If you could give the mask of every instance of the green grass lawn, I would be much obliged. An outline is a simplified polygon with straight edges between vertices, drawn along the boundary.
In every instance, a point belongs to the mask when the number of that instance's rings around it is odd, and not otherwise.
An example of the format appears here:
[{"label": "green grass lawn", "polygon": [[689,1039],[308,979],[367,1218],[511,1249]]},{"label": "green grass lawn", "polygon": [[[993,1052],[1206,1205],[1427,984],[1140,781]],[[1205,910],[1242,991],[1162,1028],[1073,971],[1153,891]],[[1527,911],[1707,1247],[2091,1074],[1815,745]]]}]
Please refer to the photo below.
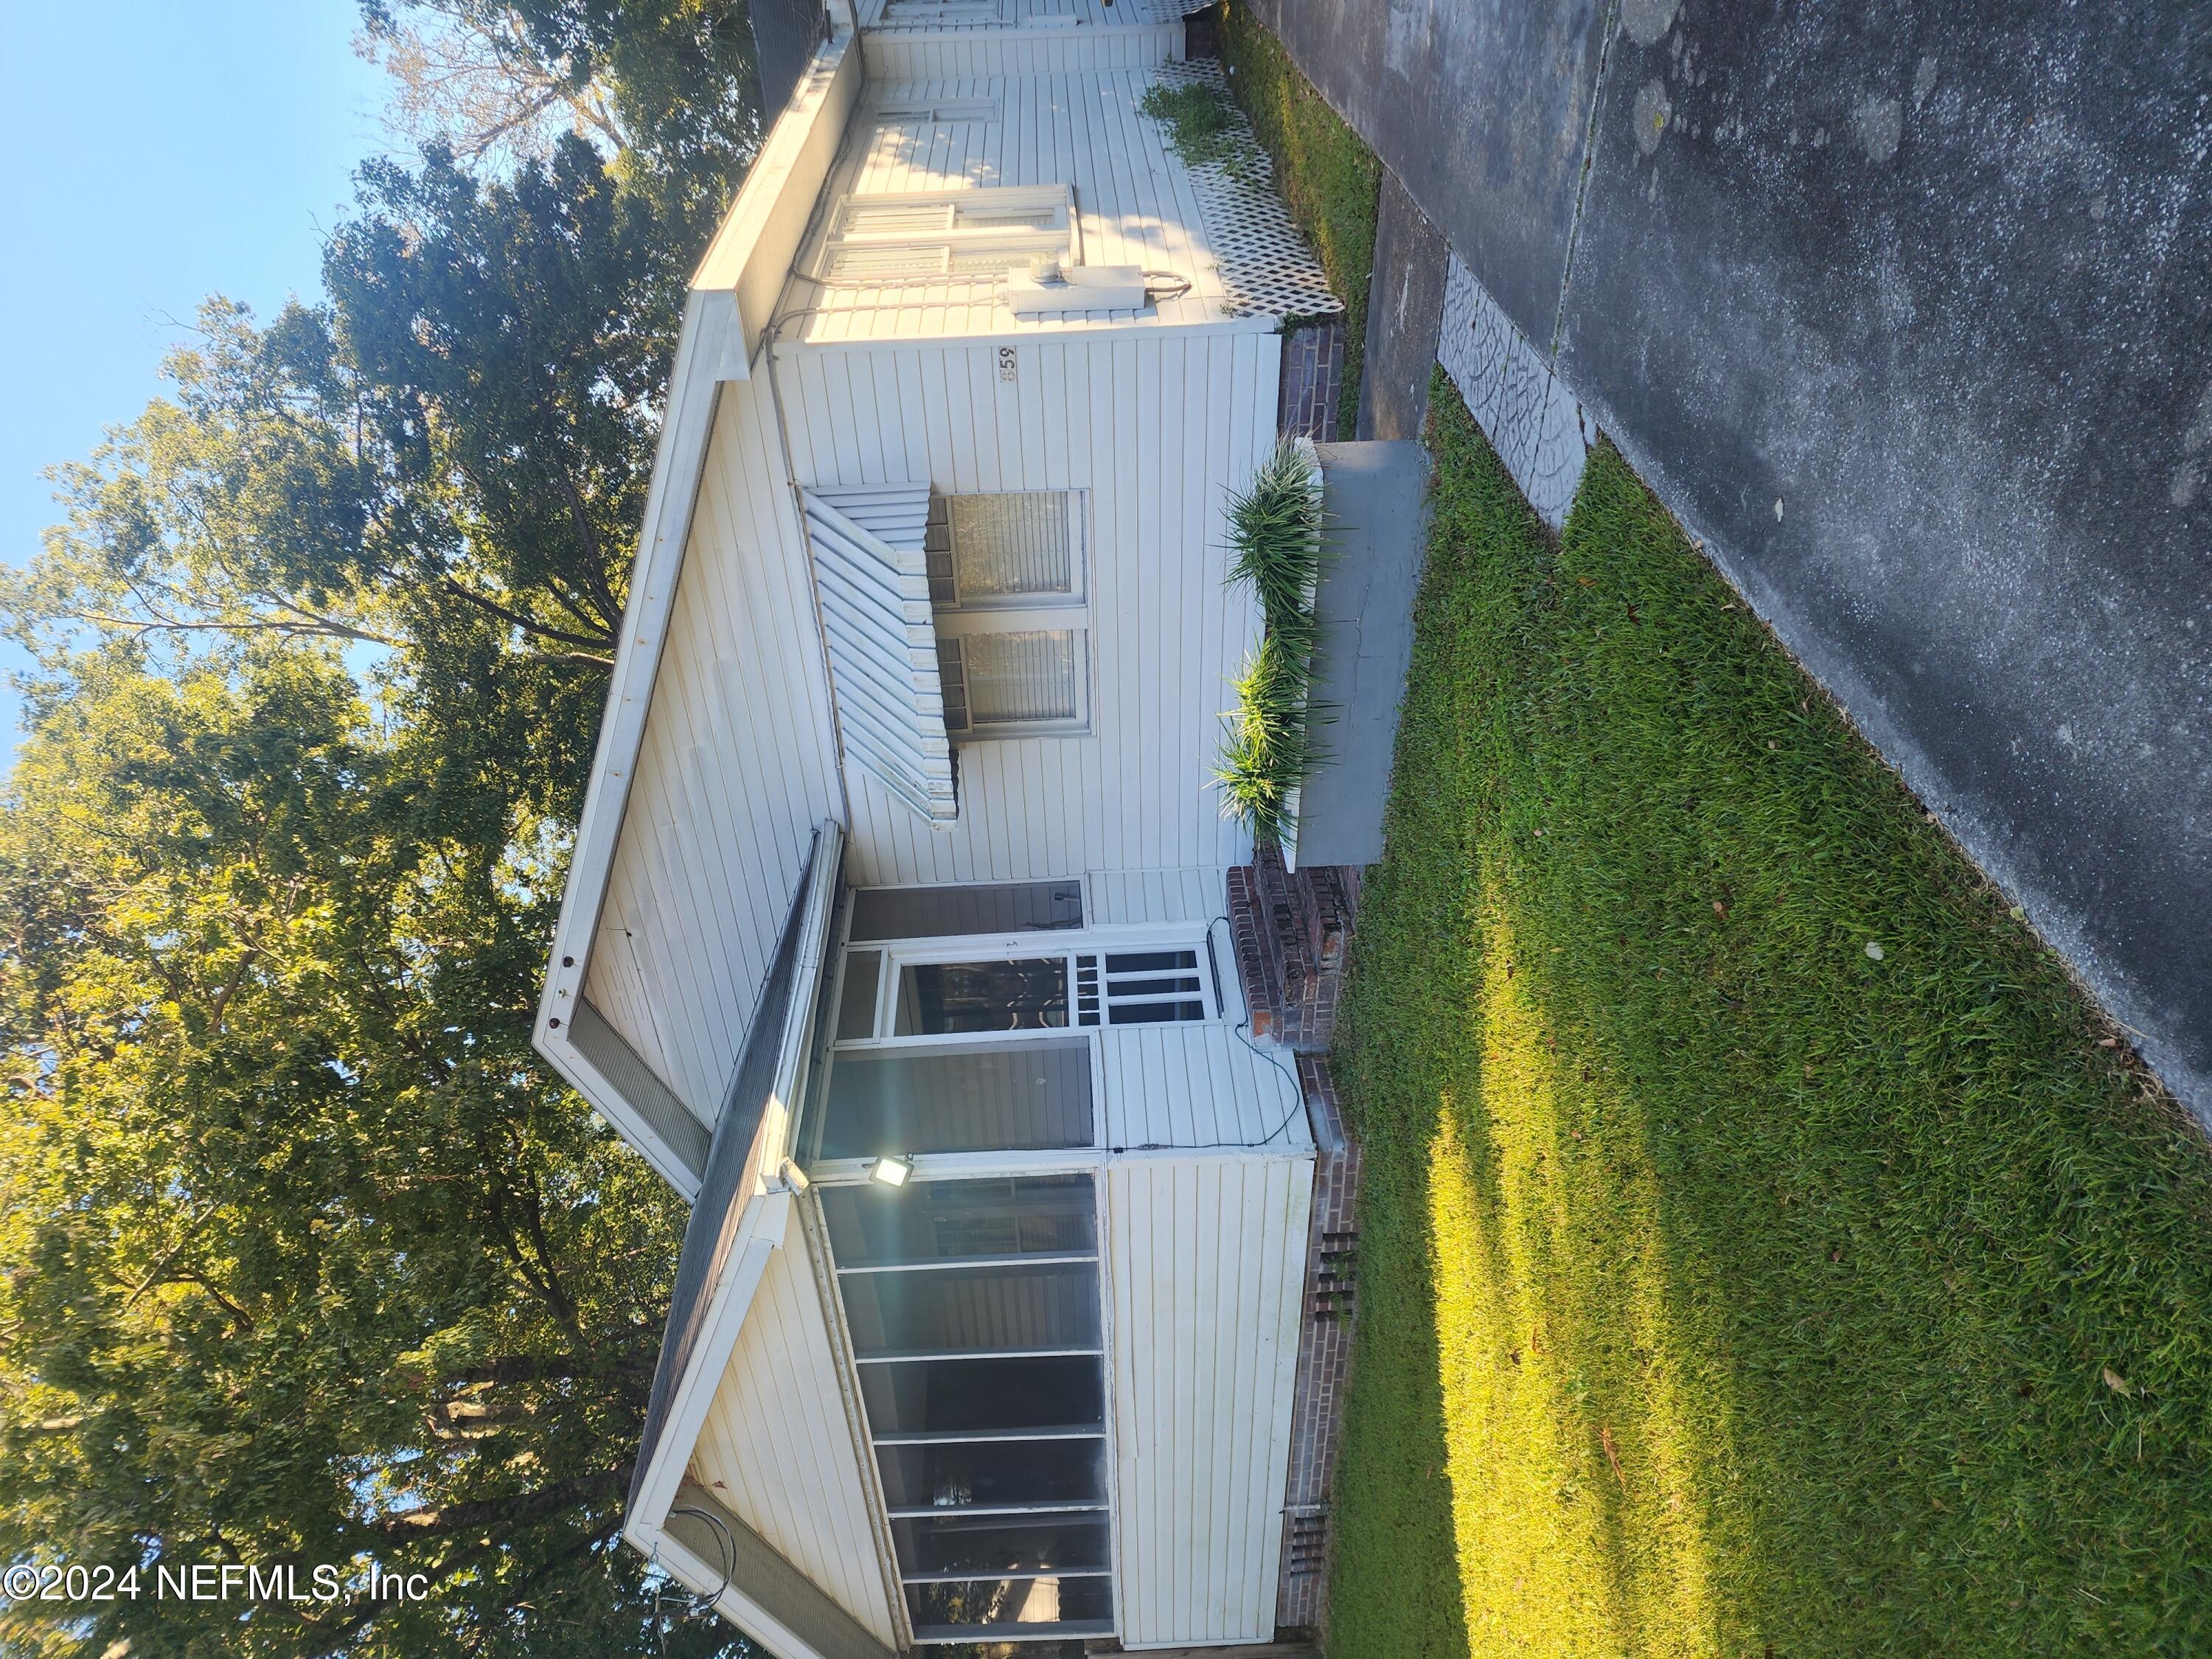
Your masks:
[{"label": "green grass lawn", "polygon": [[1243,0],[1226,0],[1219,21],[1220,48],[1231,88],[1273,163],[1277,185],[1295,219],[1315,247],[1333,290],[1346,303],[1346,344],[1337,435],[1346,441],[1354,436],[1382,171],[1378,158],[1330,108],[1295,67],[1279,42],[1261,27]]},{"label": "green grass lawn", "polygon": [[1337,1069],[1366,1152],[1357,1348],[1337,1492],[1328,1650],[1337,1659],[1459,1655],[2173,1654],[2212,1652],[2212,1160],[2036,940],[1761,629],[1608,447],[1595,453],[1563,539],[1547,538],[1441,374],[1433,392],[1437,506],[1382,863],[1366,889]]}]

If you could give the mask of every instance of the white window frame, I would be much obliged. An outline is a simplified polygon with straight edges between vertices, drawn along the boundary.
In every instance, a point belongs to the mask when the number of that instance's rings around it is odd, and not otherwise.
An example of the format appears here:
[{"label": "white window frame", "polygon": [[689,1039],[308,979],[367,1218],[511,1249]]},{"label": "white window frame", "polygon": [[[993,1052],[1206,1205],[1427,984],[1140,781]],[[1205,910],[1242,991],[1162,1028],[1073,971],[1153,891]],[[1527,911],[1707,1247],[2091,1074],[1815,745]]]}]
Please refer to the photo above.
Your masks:
[{"label": "white window frame", "polygon": [[899,131],[916,125],[941,125],[963,124],[995,124],[1003,122],[1003,105],[994,98],[952,98],[939,100],[888,100],[877,106],[872,118],[880,129]]},{"label": "white window frame", "polygon": [[994,25],[1005,21],[1000,0],[884,0],[879,12],[878,25],[889,27],[926,27],[950,24]]},{"label": "white window frame", "polygon": [[[1060,183],[1038,185],[968,185],[933,191],[852,193],[838,201],[824,232],[813,272],[818,280],[851,283],[877,278],[884,283],[943,276],[947,280],[982,279],[1014,270],[1039,253],[1055,256],[1069,265],[1083,264],[1080,224],[1070,185]],[[909,224],[891,231],[848,228],[848,218],[879,208],[942,210],[940,223],[933,228]],[[994,213],[1051,216],[1048,226],[962,223],[963,219],[986,219]],[[856,264],[874,264],[873,272],[839,268],[848,254]],[[985,261],[984,265],[956,270],[955,258]]]},{"label": "white window frame", "polygon": [[[932,599],[933,615],[939,642],[988,634],[1037,631],[1068,631],[1073,633],[1075,714],[1067,720],[976,724],[972,720],[956,731],[948,709],[947,736],[957,744],[1042,736],[1079,737],[1091,733],[1094,677],[1090,586],[1089,491],[1071,489],[933,492],[933,500],[945,501],[951,580],[957,585],[951,601]],[[1067,515],[1070,587],[1066,594],[988,596],[963,599],[957,595],[958,555],[949,546],[954,499],[1017,495],[1057,495],[1063,498]],[[966,703],[964,654],[963,702]]]}]

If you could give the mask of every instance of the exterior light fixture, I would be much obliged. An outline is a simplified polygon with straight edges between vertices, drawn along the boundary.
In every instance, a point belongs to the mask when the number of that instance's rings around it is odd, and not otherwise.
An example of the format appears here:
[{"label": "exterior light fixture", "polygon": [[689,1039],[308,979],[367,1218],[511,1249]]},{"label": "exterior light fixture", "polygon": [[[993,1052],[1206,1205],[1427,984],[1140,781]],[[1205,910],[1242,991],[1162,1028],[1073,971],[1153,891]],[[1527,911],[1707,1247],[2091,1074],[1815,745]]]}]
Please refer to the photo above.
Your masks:
[{"label": "exterior light fixture", "polygon": [[911,1163],[896,1157],[884,1156],[876,1160],[870,1171],[872,1179],[892,1188],[903,1187],[912,1173]]}]

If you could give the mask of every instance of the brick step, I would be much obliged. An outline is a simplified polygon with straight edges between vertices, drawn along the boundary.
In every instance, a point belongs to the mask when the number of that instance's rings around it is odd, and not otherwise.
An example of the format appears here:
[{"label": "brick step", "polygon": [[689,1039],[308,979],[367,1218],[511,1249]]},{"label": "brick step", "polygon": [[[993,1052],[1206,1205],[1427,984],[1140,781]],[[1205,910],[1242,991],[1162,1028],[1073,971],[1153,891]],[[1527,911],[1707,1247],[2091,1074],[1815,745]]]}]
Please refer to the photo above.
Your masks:
[{"label": "brick step", "polygon": [[1270,846],[1257,851],[1253,864],[1230,872],[1229,893],[1239,975],[1255,1039],[1276,1042],[1298,1053],[1322,1053],[1330,1048],[1358,896],[1359,873],[1355,866],[1324,866],[1287,871],[1279,849]]}]

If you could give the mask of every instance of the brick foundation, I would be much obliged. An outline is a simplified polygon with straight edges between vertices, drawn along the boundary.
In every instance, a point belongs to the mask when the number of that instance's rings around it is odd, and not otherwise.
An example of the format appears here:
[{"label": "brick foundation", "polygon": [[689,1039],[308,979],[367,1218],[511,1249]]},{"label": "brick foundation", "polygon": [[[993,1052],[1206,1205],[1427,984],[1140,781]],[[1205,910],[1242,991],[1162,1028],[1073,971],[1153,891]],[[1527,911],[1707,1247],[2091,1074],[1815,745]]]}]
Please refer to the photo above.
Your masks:
[{"label": "brick foundation", "polygon": [[1297,328],[1285,336],[1279,399],[1279,435],[1285,438],[1304,436],[1319,443],[1334,441],[1344,358],[1344,327],[1340,319]]},{"label": "brick foundation", "polygon": [[1346,1130],[1325,1058],[1302,1054],[1297,1062],[1316,1142],[1316,1183],[1307,1254],[1305,1296],[1293,1406],[1284,1542],[1276,1619],[1279,1628],[1310,1629],[1321,1626],[1327,1587],[1330,1499],[1356,1307],[1357,1198],[1361,1154]]},{"label": "brick foundation", "polygon": [[1312,1630],[1322,1624],[1327,1587],[1332,1484],[1356,1309],[1357,1200],[1361,1155],[1344,1121],[1325,1054],[1332,1039],[1358,895],[1359,871],[1350,866],[1320,866],[1289,872],[1277,848],[1259,850],[1252,865],[1229,872],[1229,906],[1237,968],[1255,1039],[1292,1048],[1316,1145],[1315,1181],[1294,1395],[1277,1618],[1279,1631]]}]

